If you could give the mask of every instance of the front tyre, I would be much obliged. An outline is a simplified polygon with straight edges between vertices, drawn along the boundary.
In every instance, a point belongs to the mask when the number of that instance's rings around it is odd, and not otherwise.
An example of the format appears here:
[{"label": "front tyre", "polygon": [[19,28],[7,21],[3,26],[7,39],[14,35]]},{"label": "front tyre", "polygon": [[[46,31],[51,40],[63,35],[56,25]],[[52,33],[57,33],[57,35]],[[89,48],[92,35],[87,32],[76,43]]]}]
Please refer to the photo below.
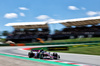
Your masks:
[{"label": "front tyre", "polygon": [[43,54],[40,54],[40,59],[43,59]]},{"label": "front tyre", "polygon": [[53,53],[54,60],[55,59],[57,60],[60,59],[60,57],[57,53]]}]

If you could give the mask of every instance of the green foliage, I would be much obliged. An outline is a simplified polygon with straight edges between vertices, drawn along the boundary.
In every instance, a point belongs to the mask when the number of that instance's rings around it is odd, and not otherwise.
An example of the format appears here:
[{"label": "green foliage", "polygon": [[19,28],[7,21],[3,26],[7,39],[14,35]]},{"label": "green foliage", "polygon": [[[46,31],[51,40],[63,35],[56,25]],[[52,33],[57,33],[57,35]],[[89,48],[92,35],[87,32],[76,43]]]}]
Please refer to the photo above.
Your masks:
[{"label": "green foliage", "polygon": [[3,42],[7,39],[0,39],[0,42]]},{"label": "green foliage", "polygon": [[56,29],[55,32],[59,32],[60,31]]},{"label": "green foliage", "polygon": [[[58,51],[56,52],[68,53],[72,53],[83,54],[96,55],[100,55],[100,46],[92,46],[90,47],[80,47],[74,48],[70,48],[69,51]],[[55,52],[55,51],[54,50],[54,52]]]},{"label": "green foliage", "polygon": [[46,41],[45,42],[45,43],[58,42],[76,42],[89,41],[100,41],[100,37],[93,37],[91,38],[82,38],[78,39],[80,38],[72,39],[68,39],[58,40]]},{"label": "green foliage", "polygon": [[3,31],[2,35],[5,36],[6,36],[10,33],[7,31]]}]

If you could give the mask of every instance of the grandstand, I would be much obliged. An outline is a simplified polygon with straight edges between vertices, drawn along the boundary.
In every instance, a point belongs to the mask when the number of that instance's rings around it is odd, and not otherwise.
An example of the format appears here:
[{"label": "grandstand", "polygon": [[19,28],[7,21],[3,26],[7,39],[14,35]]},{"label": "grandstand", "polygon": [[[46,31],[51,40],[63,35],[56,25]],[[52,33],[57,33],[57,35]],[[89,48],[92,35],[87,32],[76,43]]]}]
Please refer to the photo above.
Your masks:
[{"label": "grandstand", "polygon": [[[75,38],[90,37],[100,37],[100,32],[99,28],[100,30],[100,25],[98,25],[100,22],[100,16],[96,17],[82,18],[76,19],[64,20],[54,21],[47,23],[49,22],[33,22],[17,23],[9,23],[5,25],[7,26],[11,26],[15,28],[14,32],[11,33],[13,34],[9,36],[8,35],[7,40],[11,40],[15,42],[32,42],[36,41],[36,38],[41,38],[45,40],[49,39],[47,38],[52,38],[53,40],[58,39],[64,39]],[[52,35],[48,34],[50,33],[48,26],[48,24],[52,24],[53,23],[58,23],[62,24],[66,26],[66,28],[65,28],[61,31],[59,31]],[[42,28],[42,31],[39,31],[38,28]],[[91,25],[91,27],[87,26],[90,25]],[[75,26],[74,28],[71,26]],[[23,31],[21,30],[22,28],[23,30]]]},{"label": "grandstand", "polygon": [[[14,27],[15,30],[11,33],[13,34],[10,34],[7,38],[7,40],[10,40],[17,43],[24,42],[36,42],[37,41],[36,38],[42,38],[43,40],[47,40],[49,36],[49,30],[47,22],[24,22],[26,23],[22,22],[24,23],[12,23],[6,24],[6,26],[10,26]],[[39,30],[40,29],[42,30]]]},{"label": "grandstand", "polygon": [[[72,19],[68,20],[63,20],[52,22],[50,23],[58,23],[62,24],[66,26],[66,29],[65,27],[62,31],[56,32],[53,36],[52,34],[52,39],[66,39],[75,38],[88,37],[100,37],[100,32],[99,27],[100,29],[100,25],[98,25],[100,22],[100,16],[96,17],[92,17],[86,18]],[[91,27],[87,26],[90,25],[91,25]],[[75,28],[71,27],[74,26],[75,26]],[[97,25],[99,26],[96,26]]]}]

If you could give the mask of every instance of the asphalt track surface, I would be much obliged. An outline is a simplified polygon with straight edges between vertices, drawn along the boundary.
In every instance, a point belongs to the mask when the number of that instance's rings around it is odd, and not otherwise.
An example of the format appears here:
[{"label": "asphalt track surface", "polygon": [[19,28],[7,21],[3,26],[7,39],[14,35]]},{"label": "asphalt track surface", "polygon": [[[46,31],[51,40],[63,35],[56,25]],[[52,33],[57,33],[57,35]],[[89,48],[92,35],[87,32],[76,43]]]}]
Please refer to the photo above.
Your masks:
[{"label": "asphalt track surface", "polygon": [[[72,62],[76,63],[89,65],[92,66],[100,66],[100,56],[90,55],[78,54],[64,53],[58,53],[61,57],[60,61],[68,62]],[[33,47],[44,47],[42,46],[16,46],[12,47],[8,46],[9,47],[0,47],[0,53],[8,53],[17,55],[26,56],[27,58],[27,53],[30,51],[20,50],[19,49]],[[51,46],[51,45],[50,44],[50,46]]]}]

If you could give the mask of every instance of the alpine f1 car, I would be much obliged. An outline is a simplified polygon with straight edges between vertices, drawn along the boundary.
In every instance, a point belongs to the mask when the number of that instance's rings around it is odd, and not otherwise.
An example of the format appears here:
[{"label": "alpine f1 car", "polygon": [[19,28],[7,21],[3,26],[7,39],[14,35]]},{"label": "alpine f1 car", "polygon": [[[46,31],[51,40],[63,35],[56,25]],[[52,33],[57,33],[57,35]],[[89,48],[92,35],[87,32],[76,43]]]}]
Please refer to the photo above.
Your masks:
[{"label": "alpine f1 car", "polygon": [[32,50],[28,53],[28,57],[30,58],[34,58],[47,59],[52,59],[50,60],[57,59],[55,60],[60,59],[60,55],[59,55],[56,53],[52,53],[52,54],[49,52],[47,52],[43,50]]}]

